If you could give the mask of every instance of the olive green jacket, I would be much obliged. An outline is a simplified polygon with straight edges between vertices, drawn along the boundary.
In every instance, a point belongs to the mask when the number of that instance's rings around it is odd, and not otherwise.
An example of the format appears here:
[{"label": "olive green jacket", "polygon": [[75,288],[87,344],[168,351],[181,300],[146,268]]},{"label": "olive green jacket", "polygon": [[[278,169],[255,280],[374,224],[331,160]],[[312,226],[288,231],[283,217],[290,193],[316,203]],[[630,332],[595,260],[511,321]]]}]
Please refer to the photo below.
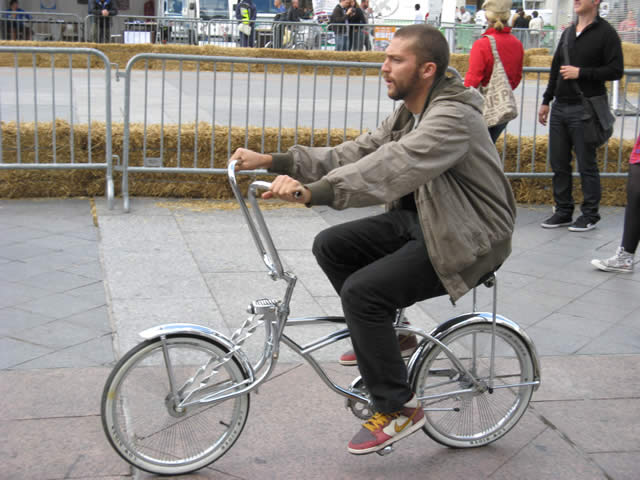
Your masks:
[{"label": "olive green jacket", "polygon": [[287,174],[306,184],[311,192],[311,205],[328,205],[337,209],[375,205],[386,203],[389,209],[397,208],[401,197],[413,191],[428,254],[439,277],[454,302],[476,285],[485,274],[498,268],[510,254],[516,207],[512,191],[503,171],[498,153],[490,138],[482,113],[483,99],[476,90],[466,88],[456,79],[444,77],[434,83],[415,130],[413,114],[403,105],[383,121],[378,129],[335,147],[315,147],[293,146],[286,154],[274,154],[271,172]]}]

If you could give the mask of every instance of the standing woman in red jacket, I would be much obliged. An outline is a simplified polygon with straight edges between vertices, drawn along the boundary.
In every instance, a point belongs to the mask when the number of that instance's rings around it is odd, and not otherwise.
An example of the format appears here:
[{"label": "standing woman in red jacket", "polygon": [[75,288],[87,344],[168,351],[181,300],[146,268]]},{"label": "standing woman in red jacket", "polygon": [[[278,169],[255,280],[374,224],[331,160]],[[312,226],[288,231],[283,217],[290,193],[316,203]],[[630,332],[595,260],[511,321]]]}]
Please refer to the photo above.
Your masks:
[{"label": "standing woman in red jacket", "polygon": [[[469,68],[465,77],[465,86],[477,88],[488,84],[492,74],[494,63],[490,42],[487,36],[491,35],[495,38],[497,50],[512,89],[516,89],[522,78],[522,74],[524,51],[522,44],[511,32],[511,28],[507,26],[510,15],[512,0],[486,0],[483,5],[488,23],[488,28],[481,37],[472,46],[469,59]],[[489,128],[490,137],[495,142],[506,127],[507,123],[503,123]]]}]

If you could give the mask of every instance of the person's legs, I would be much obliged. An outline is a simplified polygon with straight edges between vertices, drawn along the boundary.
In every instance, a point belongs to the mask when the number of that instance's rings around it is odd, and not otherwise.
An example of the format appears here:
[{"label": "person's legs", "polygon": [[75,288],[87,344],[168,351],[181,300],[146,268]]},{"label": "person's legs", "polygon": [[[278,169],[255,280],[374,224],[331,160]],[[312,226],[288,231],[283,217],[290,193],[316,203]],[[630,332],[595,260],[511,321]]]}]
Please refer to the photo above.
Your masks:
[{"label": "person's legs", "polygon": [[110,43],[110,32],[109,21],[108,17],[99,17],[98,20],[99,35],[98,39],[98,43]]},{"label": "person's legs", "polygon": [[334,226],[320,233],[314,242],[313,253],[334,287],[340,295],[346,320],[352,335],[352,341],[362,377],[372,397],[376,410],[385,413],[397,412],[408,401],[412,394],[407,381],[407,374],[393,326],[395,310],[412,304],[421,300],[446,293],[439,280],[430,262],[416,213],[408,211],[393,211],[378,216]]},{"label": "person's legs", "polygon": [[369,31],[365,31],[364,36],[364,47],[366,51],[371,51],[372,49],[371,37],[371,33]]},{"label": "person's legs", "polygon": [[570,219],[573,213],[574,205],[572,194],[572,183],[571,160],[572,138],[567,124],[567,120],[569,113],[570,105],[554,102],[551,110],[549,132],[550,165],[554,174],[552,182],[554,200],[557,213]]},{"label": "person's legs", "polygon": [[607,259],[592,259],[591,264],[602,271],[620,273],[632,273],[634,265],[634,256],[640,240],[640,164],[630,164],[627,188],[627,205],[625,209],[625,214],[623,232],[621,245],[617,249],[614,255]]},{"label": "person's legs", "polygon": [[251,29],[251,33],[248,38],[248,46],[252,48],[254,47],[255,43],[255,28],[253,24],[252,23]]},{"label": "person's legs", "polygon": [[569,125],[569,129],[574,146],[576,154],[578,169],[580,174],[583,196],[583,202],[581,206],[581,211],[583,216],[594,224],[600,220],[599,207],[601,196],[601,188],[600,179],[596,156],[596,146],[585,144],[583,119],[584,111],[583,106],[579,105],[573,109],[568,119]]},{"label": "person's legs", "polygon": [[272,42],[273,48],[281,48],[282,41],[281,26],[278,24],[276,22],[273,26],[272,33]]},{"label": "person's legs", "polygon": [[494,144],[500,135],[506,128],[508,122],[501,124],[490,127],[489,128],[489,133],[493,142]]},{"label": "person's legs", "polygon": [[629,173],[627,187],[627,204],[625,210],[624,226],[621,246],[629,253],[634,254],[640,241],[640,164],[630,164],[629,169]]},{"label": "person's legs", "polygon": [[352,341],[363,380],[371,396],[375,412],[348,444],[348,451],[353,454],[365,454],[374,452],[419,430],[425,422],[423,407],[411,390],[407,380],[407,370],[401,357],[399,345],[393,327],[394,313],[397,308],[411,305],[417,301],[446,293],[430,262],[416,213],[401,210],[333,227],[320,233],[314,242],[313,253],[341,298],[346,321],[352,334]]}]

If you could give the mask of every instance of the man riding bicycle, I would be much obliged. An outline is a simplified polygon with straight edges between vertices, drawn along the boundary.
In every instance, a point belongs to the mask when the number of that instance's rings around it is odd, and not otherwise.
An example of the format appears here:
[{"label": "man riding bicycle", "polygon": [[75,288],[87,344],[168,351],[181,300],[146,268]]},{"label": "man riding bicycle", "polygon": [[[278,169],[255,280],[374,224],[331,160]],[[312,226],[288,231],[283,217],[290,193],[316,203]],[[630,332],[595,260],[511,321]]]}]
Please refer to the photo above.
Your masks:
[{"label": "man riding bicycle", "polygon": [[423,408],[408,383],[407,372],[393,326],[396,309],[447,293],[454,302],[477,284],[484,276],[498,268],[510,254],[516,207],[513,195],[482,116],[483,98],[474,90],[467,90],[458,79],[446,77],[450,51],[443,35],[432,26],[415,24],[397,31],[386,51],[382,72],[390,98],[404,102],[375,130],[334,147],[308,147],[296,145],[283,154],[263,154],[240,148],[231,156],[241,170],[264,168],[279,174],[263,197],[315,205],[328,205],[337,209],[387,204],[387,213],[330,227],[316,237],[312,250],[319,264],[339,294],[362,378],[371,396],[375,413],[349,443],[348,451],[357,455],[374,452],[418,430],[425,423]]}]

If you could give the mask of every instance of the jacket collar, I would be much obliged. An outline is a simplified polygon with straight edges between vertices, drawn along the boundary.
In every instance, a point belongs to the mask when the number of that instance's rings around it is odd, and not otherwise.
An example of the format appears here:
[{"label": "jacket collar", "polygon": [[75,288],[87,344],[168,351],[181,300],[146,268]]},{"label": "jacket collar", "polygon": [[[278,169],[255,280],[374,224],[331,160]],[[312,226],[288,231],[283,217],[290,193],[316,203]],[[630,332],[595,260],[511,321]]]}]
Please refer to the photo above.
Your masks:
[{"label": "jacket collar", "polygon": [[489,35],[500,34],[507,34],[511,33],[512,28],[510,27],[506,27],[506,26],[500,31],[499,31],[492,27],[489,27],[483,34],[483,36]]},{"label": "jacket collar", "polygon": [[[417,120],[420,121],[425,112],[431,103],[447,88],[452,86],[457,80],[444,75],[435,80],[428,94],[423,108]],[[413,115],[403,103],[399,112],[393,128],[395,131],[406,127],[407,125],[413,117]]]}]

